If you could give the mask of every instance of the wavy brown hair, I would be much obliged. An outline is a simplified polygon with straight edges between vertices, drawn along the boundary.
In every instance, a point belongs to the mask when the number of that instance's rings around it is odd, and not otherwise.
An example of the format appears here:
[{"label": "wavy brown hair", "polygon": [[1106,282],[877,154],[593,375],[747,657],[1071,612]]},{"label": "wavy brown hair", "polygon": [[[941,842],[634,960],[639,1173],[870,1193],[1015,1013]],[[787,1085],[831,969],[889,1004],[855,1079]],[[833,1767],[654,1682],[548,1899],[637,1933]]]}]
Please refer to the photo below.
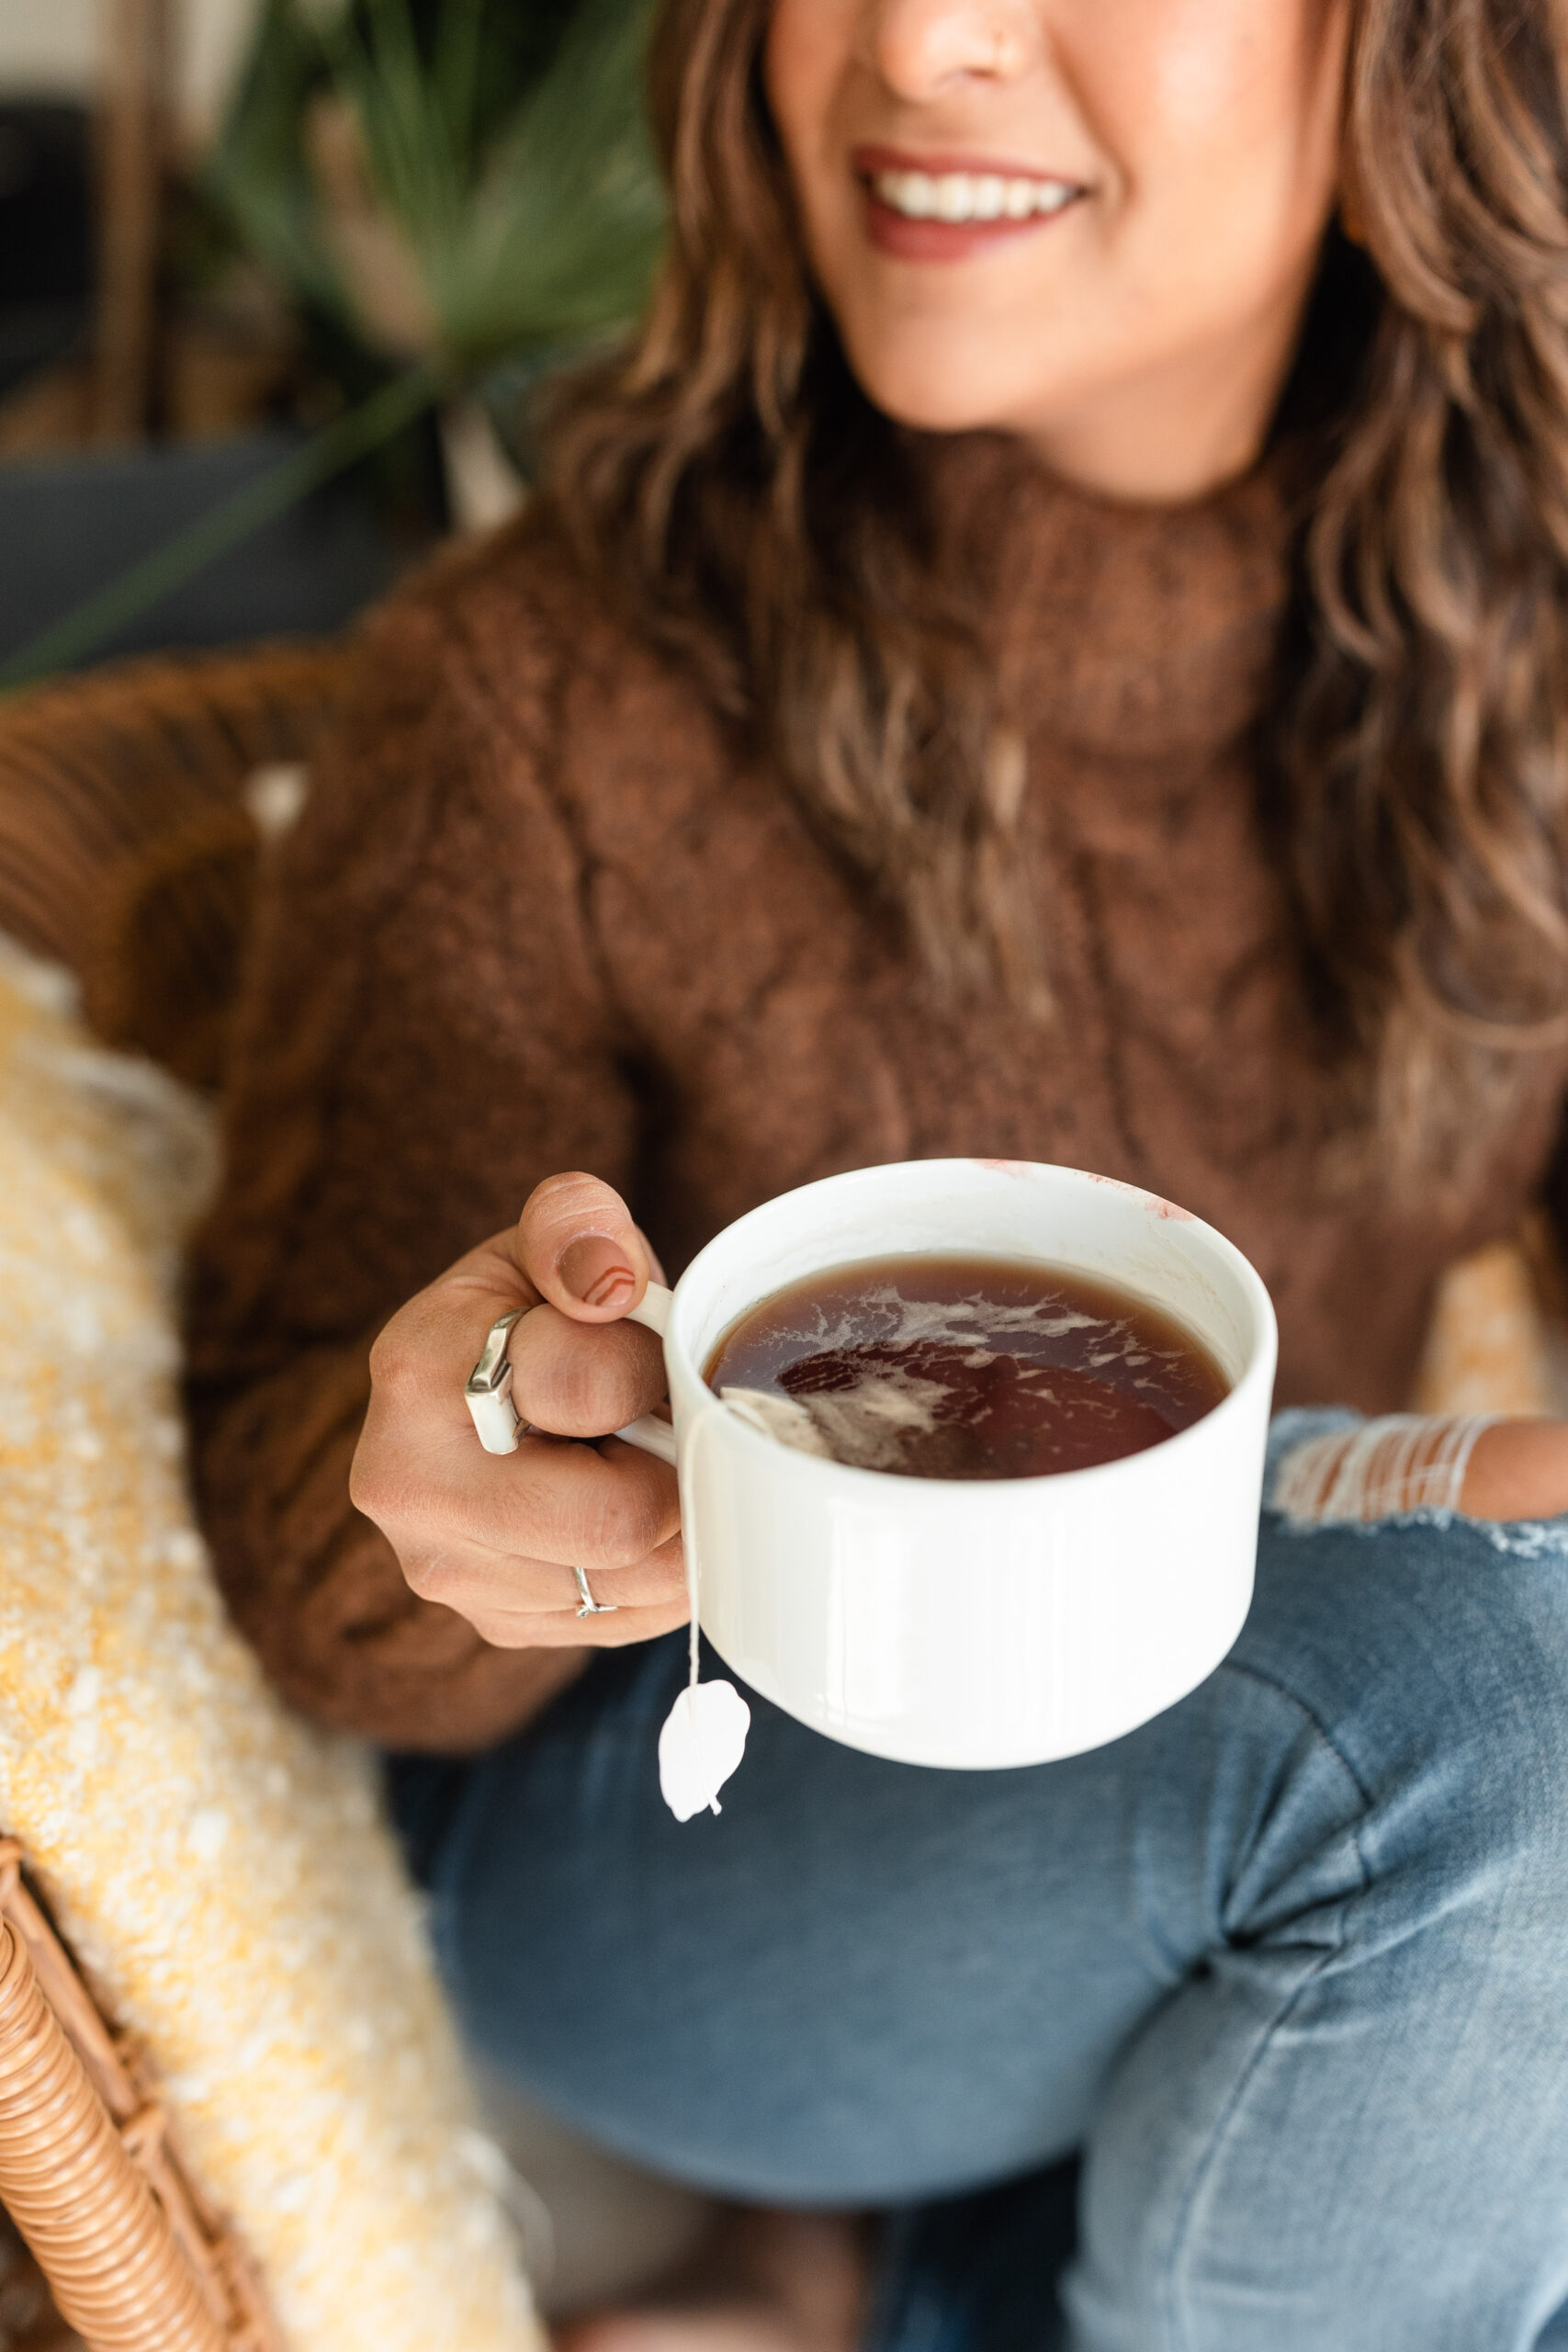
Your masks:
[{"label": "wavy brown hair", "polygon": [[[1429,1165],[1506,1105],[1534,1049],[1568,1035],[1568,0],[1357,0],[1348,51],[1344,163],[1357,245],[1332,228],[1277,431],[1301,489],[1292,598],[1258,759],[1267,824],[1294,908],[1307,993],[1367,1124]],[[1012,847],[1023,769],[982,644],[980,583],[934,565],[917,435],[889,422],[859,391],[810,279],[760,78],[767,0],[666,0],[650,57],[654,114],[672,196],[671,247],[648,322],[630,356],[574,386],[549,436],[558,509],[585,560],[649,637],[698,669],[715,700],[770,756],[812,821],[903,912],[933,971],[951,987],[1002,985],[1049,1011],[1036,897]]]}]

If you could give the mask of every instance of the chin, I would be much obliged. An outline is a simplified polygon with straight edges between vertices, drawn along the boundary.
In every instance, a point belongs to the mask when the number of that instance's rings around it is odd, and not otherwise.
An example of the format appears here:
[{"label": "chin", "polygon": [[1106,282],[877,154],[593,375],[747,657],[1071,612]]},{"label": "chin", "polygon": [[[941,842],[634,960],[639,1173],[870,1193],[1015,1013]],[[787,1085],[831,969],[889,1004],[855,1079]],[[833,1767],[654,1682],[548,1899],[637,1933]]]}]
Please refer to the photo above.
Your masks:
[{"label": "chin", "polygon": [[944,384],[927,378],[855,368],[858,381],[874,405],[898,424],[932,434],[953,434],[1006,428],[992,401],[976,399],[972,387]]},{"label": "chin", "polygon": [[942,434],[1015,429],[1014,417],[1038,404],[1038,387],[1032,385],[1036,401],[1007,399],[1013,371],[998,365],[997,356],[969,344],[950,326],[922,334],[914,346],[874,333],[859,338],[846,337],[847,354],[858,381],[871,402],[895,421],[918,430]]}]

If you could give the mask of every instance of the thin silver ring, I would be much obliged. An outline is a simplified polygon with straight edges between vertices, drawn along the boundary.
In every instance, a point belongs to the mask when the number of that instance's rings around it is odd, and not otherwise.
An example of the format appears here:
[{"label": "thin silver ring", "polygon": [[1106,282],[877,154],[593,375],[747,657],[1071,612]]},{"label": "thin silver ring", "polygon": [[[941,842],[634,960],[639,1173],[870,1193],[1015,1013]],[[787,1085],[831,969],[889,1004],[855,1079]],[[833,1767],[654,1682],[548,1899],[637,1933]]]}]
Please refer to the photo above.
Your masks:
[{"label": "thin silver ring", "polygon": [[572,1568],[581,1603],[576,1611],[577,1618],[583,1619],[602,1614],[617,1613],[618,1604],[600,1604],[593,1598],[583,1568],[579,1566]]}]

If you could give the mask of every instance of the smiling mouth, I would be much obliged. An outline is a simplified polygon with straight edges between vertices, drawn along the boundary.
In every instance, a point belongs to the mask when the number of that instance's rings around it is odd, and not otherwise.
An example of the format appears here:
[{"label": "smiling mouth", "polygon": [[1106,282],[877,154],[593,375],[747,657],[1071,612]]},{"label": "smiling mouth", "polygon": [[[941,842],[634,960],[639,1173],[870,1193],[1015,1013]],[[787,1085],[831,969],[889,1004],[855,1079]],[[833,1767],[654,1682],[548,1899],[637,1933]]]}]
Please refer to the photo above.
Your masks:
[{"label": "smiling mouth", "polygon": [[952,171],[933,173],[914,169],[891,169],[865,173],[863,181],[875,200],[903,220],[954,227],[1021,224],[1055,215],[1085,192],[1078,185],[1053,177]]}]

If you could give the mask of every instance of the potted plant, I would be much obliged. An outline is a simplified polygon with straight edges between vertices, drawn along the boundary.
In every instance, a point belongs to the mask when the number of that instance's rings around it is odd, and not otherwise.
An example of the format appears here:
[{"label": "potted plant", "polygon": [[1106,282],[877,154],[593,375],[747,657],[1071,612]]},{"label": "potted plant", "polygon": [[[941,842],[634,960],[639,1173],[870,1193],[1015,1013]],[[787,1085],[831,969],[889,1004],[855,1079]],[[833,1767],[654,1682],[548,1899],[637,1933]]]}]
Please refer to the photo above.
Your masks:
[{"label": "potted plant", "polygon": [[[310,549],[305,505],[330,481],[375,456],[409,474],[418,421],[437,416],[453,520],[491,520],[515,495],[526,461],[526,395],[552,368],[626,330],[643,304],[662,243],[665,211],[641,99],[648,2],[644,0],[265,0],[251,51],[196,192],[226,253],[266,272],[298,316],[305,355],[299,421],[279,440],[226,461],[240,473],[207,499],[161,500],[181,521],[107,570],[107,581],[0,663],[0,684],[16,684],[110,649],[246,635],[290,625],[277,595],[248,628],[243,605],[267,548],[276,587],[291,562],[299,573],[301,627],[319,628],[344,616],[320,610],[324,568]],[[347,564],[347,603],[379,586],[386,561]],[[136,485],[116,486],[120,522],[134,507]],[[201,460],[176,452],[163,463],[199,473]]]}]

